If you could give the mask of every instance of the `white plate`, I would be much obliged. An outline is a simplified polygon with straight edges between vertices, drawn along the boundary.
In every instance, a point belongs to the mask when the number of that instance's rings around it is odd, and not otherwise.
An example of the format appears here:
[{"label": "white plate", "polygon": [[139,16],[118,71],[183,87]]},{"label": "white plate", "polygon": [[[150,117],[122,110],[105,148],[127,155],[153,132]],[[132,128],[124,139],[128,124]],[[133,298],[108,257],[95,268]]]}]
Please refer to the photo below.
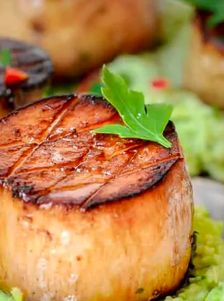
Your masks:
[{"label": "white plate", "polygon": [[201,205],[205,206],[209,211],[212,217],[216,219],[223,220],[224,222],[224,185],[206,178],[202,178],[198,177],[199,178],[195,178],[191,181],[193,182],[194,198],[195,203]]}]

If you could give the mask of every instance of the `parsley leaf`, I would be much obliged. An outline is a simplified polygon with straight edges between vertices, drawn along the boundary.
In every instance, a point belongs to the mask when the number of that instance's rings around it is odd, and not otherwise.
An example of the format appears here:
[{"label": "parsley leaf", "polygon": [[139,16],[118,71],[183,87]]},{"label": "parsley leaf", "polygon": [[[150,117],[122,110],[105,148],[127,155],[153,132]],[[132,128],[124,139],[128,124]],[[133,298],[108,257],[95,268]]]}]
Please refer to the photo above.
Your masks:
[{"label": "parsley leaf", "polygon": [[0,301],[23,301],[23,296],[21,292],[18,288],[13,288],[10,293],[5,293],[2,291],[0,291]]},{"label": "parsley leaf", "polygon": [[113,134],[118,135],[122,138],[134,138],[157,142],[165,147],[171,147],[171,143],[163,135],[164,130],[168,122],[172,112],[172,106],[167,104],[153,104],[144,106],[144,97],[142,93],[135,91],[129,90],[127,85],[123,78],[113,73],[104,65],[102,73],[102,81],[104,86],[101,89],[103,95],[110,104],[117,110],[125,125],[117,124],[109,124],[101,127],[94,130],[95,133]]},{"label": "parsley leaf", "polygon": [[92,94],[102,96],[101,92],[102,84],[99,82],[95,82],[95,84],[94,82],[90,88],[89,92]]},{"label": "parsley leaf", "polygon": [[2,51],[0,53],[0,62],[3,66],[7,66],[11,64],[12,59],[11,54],[9,49],[2,49]]}]

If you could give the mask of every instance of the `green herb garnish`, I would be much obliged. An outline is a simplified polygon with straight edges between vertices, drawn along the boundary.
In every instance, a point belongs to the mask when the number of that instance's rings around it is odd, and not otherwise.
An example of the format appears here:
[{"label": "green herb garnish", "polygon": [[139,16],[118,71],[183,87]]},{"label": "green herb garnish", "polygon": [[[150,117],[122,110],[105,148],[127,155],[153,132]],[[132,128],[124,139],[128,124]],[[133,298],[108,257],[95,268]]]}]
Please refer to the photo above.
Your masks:
[{"label": "green herb garnish", "polygon": [[210,18],[208,20],[208,25],[212,26],[213,27],[218,25],[223,22],[224,22],[224,1],[222,0],[186,0],[184,1],[194,6],[196,9],[203,10],[211,14]]},{"label": "green herb garnish", "polygon": [[23,301],[23,296],[20,290],[21,289],[15,288],[13,288],[10,293],[5,293],[1,291],[0,292],[0,301]]},{"label": "green herb garnish", "polygon": [[0,53],[0,62],[3,66],[7,66],[11,64],[12,60],[12,58],[11,53],[9,49],[2,49]]},{"label": "green herb garnish", "polygon": [[170,118],[172,111],[172,106],[167,104],[158,104],[144,105],[144,95],[140,92],[129,90],[129,89],[124,79],[118,75],[114,74],[104,65],[102,73],[102,81],[104,86],[101,89],[102,94],[111,105],[117,110],[125,125],[117,124],[110,124],[94,130],[95,133],[99,133],[119,135],[122,138],[134,138],[157,142],[165,147],[171,147],[171,143],[162,135]]},{"label": "green herb garnish", "polygon": [[100,82],[97,82],[93,83],[89,90],[90,93],[92,94],[101,96],[102,95],[101,91],[102,85]]}]

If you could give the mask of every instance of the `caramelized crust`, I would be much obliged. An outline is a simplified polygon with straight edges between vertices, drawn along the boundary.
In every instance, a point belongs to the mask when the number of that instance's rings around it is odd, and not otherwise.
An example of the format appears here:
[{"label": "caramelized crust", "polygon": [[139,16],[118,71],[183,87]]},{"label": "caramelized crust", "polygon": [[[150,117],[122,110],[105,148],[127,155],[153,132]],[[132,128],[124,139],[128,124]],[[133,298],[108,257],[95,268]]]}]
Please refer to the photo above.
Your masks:
[{"label": "caramelized crust", "polygon": [[115,135],[93,135],[91,129],[110,122],[120,122],[118,116],[111,106],[102,99],[88,96],[76,96],[72,95],[46,99],[13,113],[0,121],[1,142],[0,147],[0,200],[0,282],[3,288],[19,287],[24,293],[27,301],[47,300],[52,301],[116,301],[150,301],[174,291],[180,284],[186,274],[191,254],[192,214],[192,190],[179,147],[175,131],[171,123],[167,127],[165,135],[172,143],[172,149],[167,149],[155,143],[129,139],[121,139]]},{"label": "caramelized crust", "polygon": [[155,143],[142,141],[134,139],[122,139],[115,135],[92,134],[91,130],[106,123],[121,122],[112,107],[102,99],[88,96],[66,96],[52,98],[41,101],[34,105],[18,111],[0,121],[0,131],[3,135],[0,146],[0,155],[2,159],[0,163],[0,178],[5,187],[13,191],[13,195],[22,199],[26,202],[32,202],[37,204],[50,203],[61,203],[69,205],[77,205],[85,209],[96,204],[120,199],[140,193],[151,187],[161,180],[175,162],[181,158],[176,136],[173,126],[169,125],[166,131],[166,136],[172,143],[172,149],[166,149]]}]

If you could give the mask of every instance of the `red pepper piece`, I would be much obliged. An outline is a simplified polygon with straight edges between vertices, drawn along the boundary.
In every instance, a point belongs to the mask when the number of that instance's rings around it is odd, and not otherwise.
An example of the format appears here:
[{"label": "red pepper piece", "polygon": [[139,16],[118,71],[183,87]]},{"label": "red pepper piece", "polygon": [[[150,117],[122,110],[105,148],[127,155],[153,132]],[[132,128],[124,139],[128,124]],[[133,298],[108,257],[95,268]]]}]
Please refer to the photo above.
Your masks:
[{"label": "red pepper piece", "polygon": [[14,68],[7,66],[5,72],[5,78],[4,78],[6,86],[10,86],[13,85],[18,84],[28,79],[28,74],[20,69]]},{"label": "red pepper piece", "polygon": [[156,79],[152,81],[151,82],[151,86],[155,89],[159,90],[168,88],[170,85],[170,84],[168,80],[163,78],[158,78],[160,79]]}]

